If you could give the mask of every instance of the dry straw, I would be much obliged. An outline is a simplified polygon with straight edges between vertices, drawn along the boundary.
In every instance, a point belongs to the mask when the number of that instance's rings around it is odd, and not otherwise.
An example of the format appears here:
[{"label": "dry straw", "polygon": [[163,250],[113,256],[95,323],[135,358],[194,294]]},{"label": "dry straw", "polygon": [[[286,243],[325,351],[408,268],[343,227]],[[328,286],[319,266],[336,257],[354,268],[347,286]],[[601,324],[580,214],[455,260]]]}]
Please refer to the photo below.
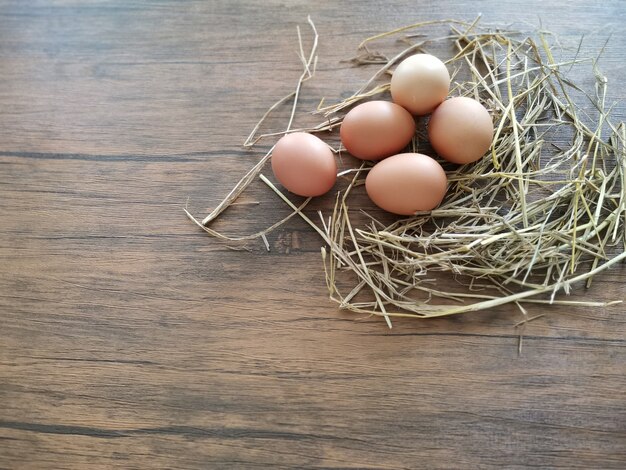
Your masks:
[{"label": "dry straw", "polygon": [[[363,182],[369,163],[355,169],[350,183],[338,192],[332,212],[311,218],[302,211],[309,200],[297,206],[260,172],[271,155],[271,150],[242,179],[218,207],[200,222],[186,210],[187,215],[210,235],[232,241],[262,237],[267,246],[266,234],[295,214],[303,218],[326,243],[321,250],[329,295],[342,309],[383,316],[391,327],[390,317],[433,318],[480,310],[514,302],[526,317],[525,303],[603,306],[618,303],[565,300],[556,294],[569,292],[574,283],[590,284],[594,275],[626,259],[626,126],[611,121],[606,103],[607,80],[597,68],[597,60],[577,58],[557,63],[544,31],[530,36],[451,19],[415,24],[366,39],[359,45],[359,55],[351,60],[358,65],[380,64],[374,75],[351,96],[335,104],[319,107],[315,112],[325,117],[318,126],[301,130],[318,133],[336,128],[349,108],[389,90],[389,73],[402,59],[435,43],[452,42],[457,53],[446,62],[454,77],[451,95],[477,98],[490,110],[496,128],[492,149],[480,162],[448,170],[449,190],[444,202],[436,209],[386,225],[368,215],[355,221],[349,210],[351,195]],[[258,175],[293,211],[290,216],[257,234],[231,238],[206,227],[220,215]],[[291,132],[302,83],[314,76],[318,38],[314,23],[308,18],[315,38],[309,54],[305,56],[299,29],[298,34],[303,71],[295,90],[275,103],[262,118],[243,145],[252,147],[258,140]],[[259,128],[274,109],[291,102],[291,115],[286,131],[258,135]],[[579,63],[587,63],[595,78],[595,88],[591,94],[567,78],[567,71]],[[372,42],[395,36],[400,37],[405,47],[390,59],[369,49]],[[420,34],[409,34],[435,25],[449,29],[446,35],[429,39]],[[586,105],[579,105],[571,95],[586,96]],[[433,282],[443,276],[458,281]]]}]

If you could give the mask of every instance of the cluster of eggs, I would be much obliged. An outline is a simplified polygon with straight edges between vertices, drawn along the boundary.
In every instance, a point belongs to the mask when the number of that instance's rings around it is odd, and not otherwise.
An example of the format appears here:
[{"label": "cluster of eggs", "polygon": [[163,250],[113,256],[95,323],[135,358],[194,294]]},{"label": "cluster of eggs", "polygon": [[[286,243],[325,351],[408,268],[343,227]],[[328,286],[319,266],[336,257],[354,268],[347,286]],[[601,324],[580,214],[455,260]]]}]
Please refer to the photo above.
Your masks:
[{"label": "cluster of eggs", "polygon": [[[427,54],[416,54],[401,62],[392,75],[391,90],[392,101],[369,101],[355,107],[346,114],[340,128],[341,145],[354,157],[364,160],[378,161],[366,176],[366,192],[375,204],[386,211],[401,215],[411,215],[419,211],[428,211],[438,206],[444,198],[447,186],[446,175],[439,162],[427,155],[416,153],[399,153],[410,143],[416,132],[415,116],[431,115],[428,124],[428,134],[431,145],[440,157],[450,162],[464,164],[478,160],[489,150],[493,136],[493,124],[489,113],[478,101],[466,97],[446,98],[449,92],[450,76],[444,63],[434,56]],[[272,153],[272,168],[275,176],[286,189],[301,196],[319,196],[330,190],[335,185],[337,169],[333,153],[328,145],[309,133],[297,132],[283,136],[277,143]]]}]

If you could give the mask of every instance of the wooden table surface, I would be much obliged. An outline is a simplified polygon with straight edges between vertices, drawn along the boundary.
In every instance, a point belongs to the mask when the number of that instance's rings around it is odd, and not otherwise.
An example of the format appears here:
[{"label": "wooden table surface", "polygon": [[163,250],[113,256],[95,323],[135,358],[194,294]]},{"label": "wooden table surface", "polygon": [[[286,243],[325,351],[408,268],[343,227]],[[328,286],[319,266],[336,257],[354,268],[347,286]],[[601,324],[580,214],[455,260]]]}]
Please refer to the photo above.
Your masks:
[{"label": "wooden table surface", "polygon": [[[317,77],[304,88],[302,107],[310,110],[321,96],[344,97],[369,74],[346,63],[361,39],[414,21],[455,17],[470,20],[481,12],[486,23],[542,25],[558,34],[571,55],[584,34],[583,52],[595,55],[613,33],[599,63],[607,77],[616,121],[626,118],[624,1],[369,1],[142,1],[0,0],[0,469],[185,468],[602,468],[626,469],[625,305],[593,309],[529,306],[529,313],[547,315],[526,325],[523,354],[517,352],[519,311],[510,306],[439,321],[396,321],[390,331],[381,320],[341,312],[327,298],[319,250],[321,242],[301,220],[294,219],[268,236],[272,251],[253,241],[250,251],[233,251],[199,231],[182,214],[188,197],[194,214],[205,216],[272,142],[250,152],[240,145],[268,106],[292,89],[301,71],[297,53],[296,24],[309,41],[306,17],[310,13],[321,34]],[[242,235],[276,220],[288,210],[262,183],[255,184],[215,227]],[[623,265],[598,277],[590,290],[576,289],[573,299],[613,300],[625,298],[626,269]],[[331,198],[320,198],[310,210],[329,208]],[[269,124],[284,127],[286,111]]]}]

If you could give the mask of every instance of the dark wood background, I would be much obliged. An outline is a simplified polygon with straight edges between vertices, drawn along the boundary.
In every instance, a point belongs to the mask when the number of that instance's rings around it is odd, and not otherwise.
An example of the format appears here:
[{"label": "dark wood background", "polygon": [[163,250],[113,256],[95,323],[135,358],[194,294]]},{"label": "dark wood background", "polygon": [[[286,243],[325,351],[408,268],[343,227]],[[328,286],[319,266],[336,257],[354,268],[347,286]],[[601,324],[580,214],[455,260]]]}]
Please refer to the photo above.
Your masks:
[{"label": "dark wood background", "polygon": [[[269,104],[292,89],[300,73],[296,42],[296,24],[309,39],[305,16],[311,14],[320,32],[318,75],[305,89],[301,109],[313,108],[321,96],[344,97],[369,73],[342,63],[364,37],[419,20],[450,18],[472,19],[481,12],[485,22],[542,25],[558,34],[570,55],[584,34],[583,53],[595,54],[613,33],[599,64],[609,79],[616,120],[626,117],[624,1],[354,1],[140,1],[0,0],[0,469],[184,468],[626,468],[625,331],[624,304],[602,309],[529,306],[530,315],[547,314],[526,326],[522,356],[517,351],[519,312],[511,306],[433,322],[397,321],[390,332],[382,321],[341,312],[327,298],[317,239],[301,221],[295,219],[269,236],[272,252],[253,242],[250,252],[233,251],[203,234],[185,218],[182,209],[189,196],[192,212],[203,217],[272,142],[247,152],[240,145]],[[287,210],[261,183],[253,187],[216,227],[234,233],[245,233],[273,222]],[[573,299],[623,299],[626,269],[622,266],[598,277],[589,291],[577,289]],[[331,199],[322,197],[310,209],[327,208]],[[269,124],[284,126],[286,112]]]}]

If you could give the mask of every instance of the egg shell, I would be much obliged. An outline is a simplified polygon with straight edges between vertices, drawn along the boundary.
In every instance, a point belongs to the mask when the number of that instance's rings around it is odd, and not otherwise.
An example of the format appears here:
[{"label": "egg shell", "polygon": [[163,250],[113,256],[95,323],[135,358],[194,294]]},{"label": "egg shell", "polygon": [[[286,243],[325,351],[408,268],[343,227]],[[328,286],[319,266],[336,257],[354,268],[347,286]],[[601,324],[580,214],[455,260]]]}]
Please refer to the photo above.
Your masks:
[{"label": "egg shell", "polygon": [[276,178],[288,191],[301,196],[310,197],[322,195],[330,190],[335,185],[337,169],[334,156],[328,145],[316,136],[302,132],[296,132],[282,137],[276,144],[273,150],[271,158],[272,169]]},{"label": "egg shell", "polygon": [[412,215],[416,212],[432,210],[440,204],[445,195],[447,184],[446,174],[440,164],[429,156],[417,153],[403,153],[388,158],[376,164],[368,173],[365,184],[367,193],[371,200],[379,207],[389,212],[401,215]]},{"label": "egg shell", "polygon": [[386,101],[370,101],[357,106],[347,113],[340,128],[340,133],[342,144],[351,155],[363,160],[378,160],[398,153],[408,145],[415,133],[415,120],[409,112],[399,105]]},{"label": "egg shell", "polygon": [[393,102],[405,108],[413,114],[418,115],[430,114],[439,104],[445,100],[449,91],[450,81],[450,75],[444,63],[435,56],[428,54],[415,54],[402,61],[394,71],[391,80],[390,89]]},{"label": "egg shell", "polygon": [[476,100],[466,97],[455,97],[444,102],[433,112],[428,125],[428,132],[430,143],[437,153],[444,159],[457,164],[465,164],[473,162],[484,156],[491,146],[494,131],[492,119],[485,107]]}]

